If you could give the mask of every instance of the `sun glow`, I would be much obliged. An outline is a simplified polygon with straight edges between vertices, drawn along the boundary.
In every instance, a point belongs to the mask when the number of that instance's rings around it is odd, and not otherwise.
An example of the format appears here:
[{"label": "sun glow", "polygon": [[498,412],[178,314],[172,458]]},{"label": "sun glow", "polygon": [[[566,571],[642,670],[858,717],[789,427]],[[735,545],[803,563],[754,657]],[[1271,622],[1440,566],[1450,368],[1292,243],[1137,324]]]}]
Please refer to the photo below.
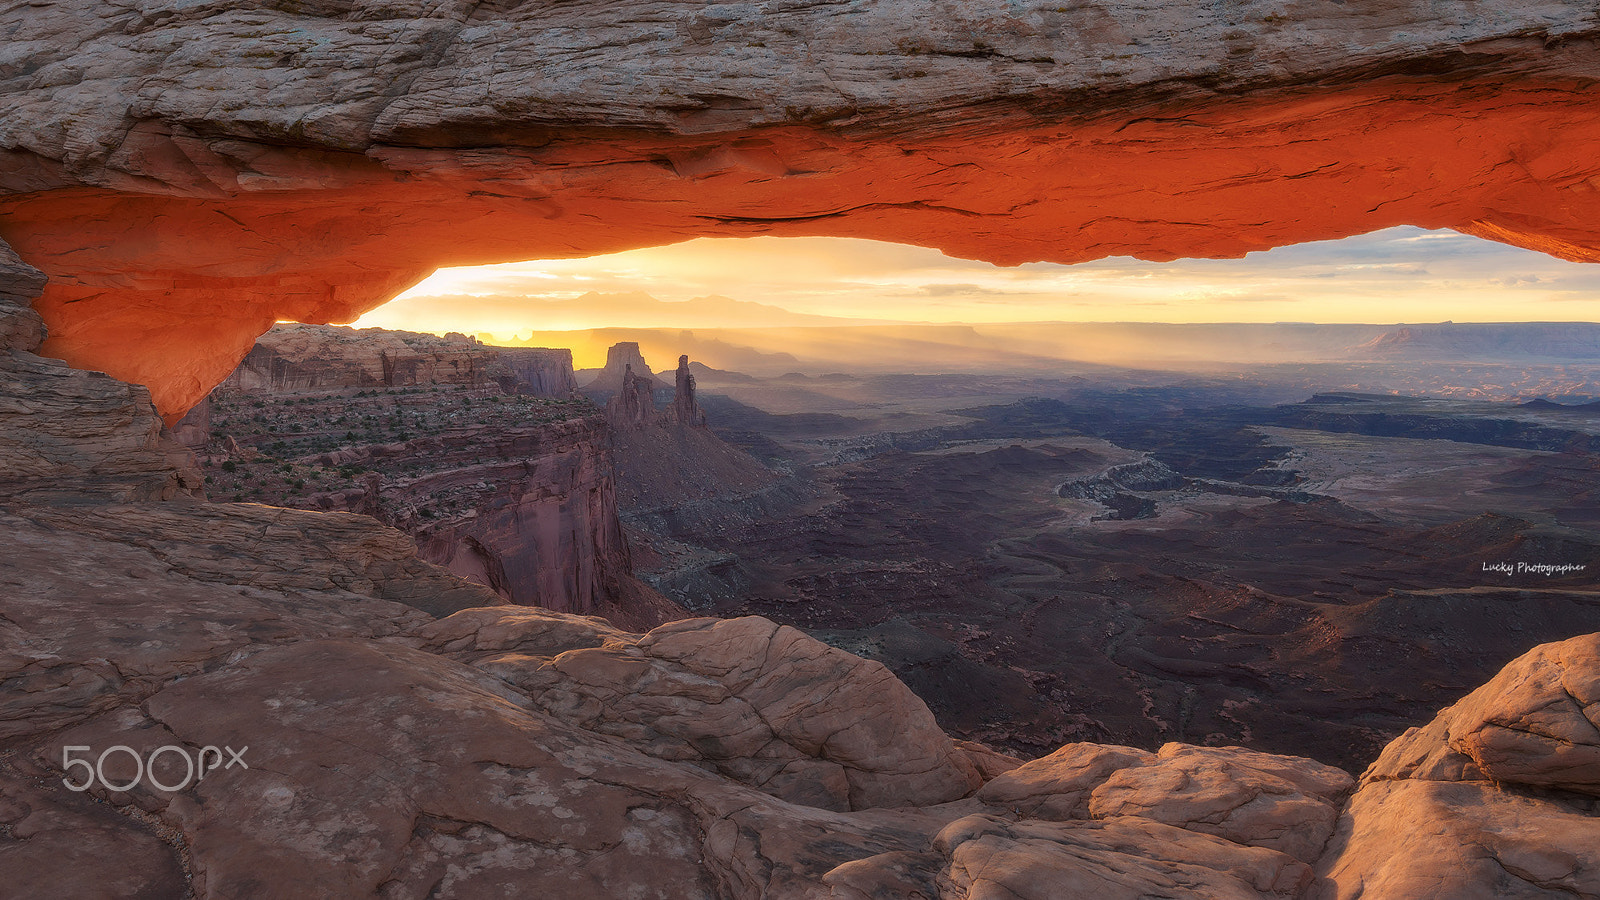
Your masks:
[{"label": "sun glow", "polygon": [[1371,322],[1583,320],[1596,319],[1600,269],[1451,232],[1402,227],[1346,239],[1281,248],[1233,260],[1186,260],[1156,264],[1118,257],[1074,266],[1034,263],[1009,268],[955,258],[921,247],[839,238],[705,239],[596,257],[440,270],[396,299],[364,316],[358,324],[423,331],[489,333],[503,340],[525,333],[604,328],[765,328],[830,324],[1062,322]]}]

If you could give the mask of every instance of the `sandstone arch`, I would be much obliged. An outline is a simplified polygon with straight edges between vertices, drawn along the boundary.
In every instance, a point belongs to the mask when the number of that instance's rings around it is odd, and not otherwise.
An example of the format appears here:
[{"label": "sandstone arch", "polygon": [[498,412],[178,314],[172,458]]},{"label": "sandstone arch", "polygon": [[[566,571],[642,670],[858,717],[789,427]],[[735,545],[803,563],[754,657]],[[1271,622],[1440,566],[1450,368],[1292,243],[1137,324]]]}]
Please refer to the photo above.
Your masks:
[{"label": "sandstone arch", "polygon": [[9,55],[0,68],[0,237],[51,280],[37,306],[53,333],[43,352],[147,386],[170,421],[221,380],[272,320],[345,321],[379,304],[439,266],[595,254],[707,235],[847,235],[917,243],[1003,264],[1132,255],[1148,259],[1228,255],[1404,224],[1455,229],[1581,261],[1600,260],[1600,116],[1595,116],[1599,23],[1587,2],[1494,0],[1453,6],[1393,0],[1187,4],[1109,0],[1070,3],[897,0],[867,4],[594,4],[270,2],[119,6],[67,0],[0,13]]}]

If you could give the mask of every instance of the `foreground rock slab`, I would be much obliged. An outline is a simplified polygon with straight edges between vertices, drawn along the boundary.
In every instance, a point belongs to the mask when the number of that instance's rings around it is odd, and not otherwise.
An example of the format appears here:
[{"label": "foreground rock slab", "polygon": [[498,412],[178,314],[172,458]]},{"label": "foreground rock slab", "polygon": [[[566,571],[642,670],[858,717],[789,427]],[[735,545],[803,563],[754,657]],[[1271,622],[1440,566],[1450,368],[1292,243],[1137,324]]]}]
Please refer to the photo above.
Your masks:
[{"label": "foreground rock slab", "polygon": [[1499,675],[1421,728],[1414,728],[1392,743],[1364,775],[1319,866],[1328,880],[1324,896],[1368,900],[1423,896],[1474,898],[1600,897],[1600,757],[1600,634],[1539,646],[1506,666]]},{"label": "foreground rock slab", "polygon": [[[763,619],[683,620],[640,636],[596,619],[531,608],[483,605],[427,611],[431,601],[498,603],[496,596],[404,554],[405,537],[354,516],[174,501],[11,506],[0,515],[17,552],[0,560],[0,686],[0,876],[20,885],[94,885],[98,896],[494,897],[848,898],[1117,897],[1363,898],[1597,896],[1600,799],[1583,792],[1589,769],[1484,759],[1492,771],[1561,785],[1506,780],[1369,776],[1347,805],[1350,776],[1307,759],[1171,744],[1156,752],[1078,743],[1024,764],[944,736],[921,703],[883,669]],[[1600,657],[1594,636],[1538,648],[1442,719],[1526,722],[1530,709],[1580,709]],[[243,762],[189,779],[185,757],[209,746],[241,751]],[[102,764],[85,794],[68,790],[84,773],[64,766],[66,747]],[[1422,728],[1395,746],[1397,754],[1432,732]],[[83,840],[71,853],[61,841],[76,828]]]}]

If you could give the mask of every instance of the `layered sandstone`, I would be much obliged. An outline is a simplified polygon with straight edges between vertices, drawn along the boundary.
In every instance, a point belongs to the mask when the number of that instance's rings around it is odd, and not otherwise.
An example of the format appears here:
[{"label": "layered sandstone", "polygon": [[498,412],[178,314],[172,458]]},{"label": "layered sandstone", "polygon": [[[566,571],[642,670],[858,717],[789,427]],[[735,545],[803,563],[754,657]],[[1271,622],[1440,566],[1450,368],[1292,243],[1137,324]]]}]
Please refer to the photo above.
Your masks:
[{"label": "layered sandstone", "polygon": [[505,603],[532,604],[572,613],[603,615],[627,626],[645,628],[682,616],[681,611],[633,577],[629,547],[619,522],[610,428],[586,401],[532,398],[465,386],[435,385],[426,389],[219,393],[201,454],[212,499],[254,500],[303,509],[358,512],[412,534],[423,558],[493,590]]},{"label": "layered sandstone", "polygon": [[146,389],[109,378],[101,373],[83,371],[35,354],[47,330],[29,303],[46,283],[43,275],[20,261],[0,241],[0,498],[78,497],[89,493],[106,499],[164,499],[197,491],[201,479],[187,450],[165,437],[161,420],[155,414]]},{"label": "layered sandstone", "polygon": [[1406,224],[1459,230],[1583,261],[1597,258],[1600,117],[1593,115],[1597,25],[1591,5],[1574,0],[1309,4],[1259,0],[1215,6],[1106,0],[1075,5],[907,0],[852,6],[487,5],[357,6],[341,3],[140,9],[67,0],[0,12],[9,54],[0,85],[0,236],[52,279],[39,308],[54,333],[46,352],[148,386],[170,422],[226,375],[274,320],[347,321],[440,266],[594,254],[706,235],[832,234],[911,242],[996,262],[1220,256]]},{"label": "layered sandstone", "polygon": [[600,393],[623,391],[629,372],[639,383],[638,388],[648,393],[664,388],[663,384],[657,379],[643,357],[638,342],[619,342],[608,348],[606,364],[582,385],[584,390]]},{"label": "layered sandstone", "polygon": [[371,328],[366,329],[279,324],[258,339],[235,370],[220,384],[220,390],[262,394],[279,394],[347,388],[403,387],[425,385],[454,385],[480,388],[497,385],[505,392],[557,397],[570,396],[575,388],[570,351],[542,348],[490,348],[475,339],[457,334],[446,336]]}]

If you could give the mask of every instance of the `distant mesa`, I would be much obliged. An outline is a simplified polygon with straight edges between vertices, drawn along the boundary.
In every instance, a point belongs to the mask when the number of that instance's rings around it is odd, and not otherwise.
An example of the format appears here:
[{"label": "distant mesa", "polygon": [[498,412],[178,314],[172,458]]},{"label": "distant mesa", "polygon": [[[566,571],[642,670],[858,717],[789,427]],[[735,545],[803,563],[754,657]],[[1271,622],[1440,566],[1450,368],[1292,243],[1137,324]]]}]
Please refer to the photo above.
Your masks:
[{"label": "distant mesa", "polygon": [[1595,413],[1600,412],[1600,401],[1595,401],[1576,404],[1564,404],[1551,401],[1545,398],[1538,398],[1517,405],[1519,409],[1560,412],[1576,412]]},{"label": "distant mesa", "polygon": [[644,359],[637,342],[619,342],[609,347],[606,364],[597,376],[583,385],[583,391],[594,393],[619,391],[623,389],[625,376],[630,370],[634,376],[646,382],[650,391],[663,389],[667,386],[658,380]]},{"label": "distant mesa", "polygon": [[754,383],[760,380],[753,376],[745,373],[711,367],[700,362],[690,360],[689,369],[696,379],[716,383]]},{"label": "distant mesa", "polygon": [[636,343],[622,341],[609,349],[607,369],[589,385],[589,390],[599,394],[600,390],[596,385],[605,382],[612,365],[621,362],[622,371],[617,390],[606,399],[606,416],[614,428],[638,428],[652,425],[681,426],[703,428],[707,425],[706,415],[695,398],[696,380],[688,355],[680,355],[675,377],[673,402],[663,411],[658,412],[654,403],[654,392],[661,382],[649,374]]},{"label": "distant mesa", "polygon": [[1447,323],[1405,326],[1386,332],[1356,347],[1358,355],[1392,358],[1482,360],[1493,359],[1517,360],[1542,359],[1600,360],[1600,324],[1576,322],[1562,323]]},{"label": "distant mesa", "polygon": [[236,369],[220,384],[220,390],[262,393],[405,387],[427,385],[498,386],[504,393],[566,398],[576,391],[570,350],[547,348],[493,348],[465,334],[451,333],[442,338],[432,334],[319,325],[279,324],[260,336]]}]

